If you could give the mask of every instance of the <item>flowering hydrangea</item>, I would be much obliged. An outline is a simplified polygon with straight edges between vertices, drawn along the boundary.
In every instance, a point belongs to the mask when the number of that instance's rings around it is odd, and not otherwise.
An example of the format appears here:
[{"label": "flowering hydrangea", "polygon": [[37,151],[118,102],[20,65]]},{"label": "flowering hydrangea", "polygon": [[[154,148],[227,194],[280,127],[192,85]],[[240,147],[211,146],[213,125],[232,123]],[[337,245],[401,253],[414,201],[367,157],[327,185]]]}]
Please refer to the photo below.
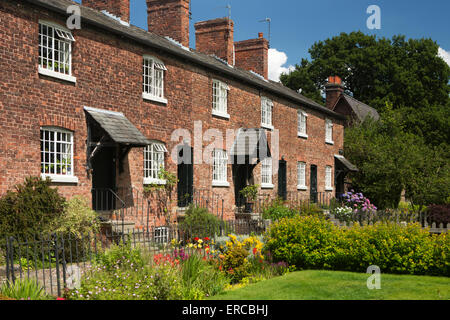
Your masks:
[{"label": "flowering hydrangea", "polygon": [[361,211],[365,213],[375,212],[378,209],[372,204],[371,204],[369,199],[365,197],[362,193],[357,193],[356,194],[354,190],[351,190],[343,195],[342,200],[343,198],[343,204],[347,207],[352,208],[353,212],[357,213],[355,212]]}]

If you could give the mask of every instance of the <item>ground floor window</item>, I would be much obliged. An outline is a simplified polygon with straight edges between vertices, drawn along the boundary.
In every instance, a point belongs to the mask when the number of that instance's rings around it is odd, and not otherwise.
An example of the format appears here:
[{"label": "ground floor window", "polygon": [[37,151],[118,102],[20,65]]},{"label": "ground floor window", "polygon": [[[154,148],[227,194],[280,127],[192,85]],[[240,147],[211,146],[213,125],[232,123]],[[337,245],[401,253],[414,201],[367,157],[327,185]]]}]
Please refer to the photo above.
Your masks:
[{"label": "ground floor window", "polygon": [[167,150],[164,144],[159,142],[154,142],[146,147],[144,150],[144,183],[161,183],[165,182],[160,178],[160,173],[163,168],[164,170],[164,155]]},{"label": "ground floor window", "polygon": [[73,176],[73,132],[64,129],[51,127],[42,127],[40,131],[41,170],[41,174],[44,176]]}]

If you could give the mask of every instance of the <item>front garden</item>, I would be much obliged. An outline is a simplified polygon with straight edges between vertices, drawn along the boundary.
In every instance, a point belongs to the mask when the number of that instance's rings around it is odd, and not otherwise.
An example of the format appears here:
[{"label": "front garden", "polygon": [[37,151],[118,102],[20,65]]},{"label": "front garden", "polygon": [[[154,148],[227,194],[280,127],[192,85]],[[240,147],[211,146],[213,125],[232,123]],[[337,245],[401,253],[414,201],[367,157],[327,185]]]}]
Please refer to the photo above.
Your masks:
[{"label": "front garden", "polygon": [[[48,259],[46,267],[66,266],[67,251],[83,250],[81,276],[64,283],[61,298],[72,300],[172,300],[231,299],[395,299],[402,298],[449,299],[448,284],[450,273],[450,237],[448,233],[430,234],[429,230],[416,223],[401,224],[387,221],[366,225],[354,224],[351,228],[337,225],[317,206],[307,203],[294,208],[278,199],[263,211],[263,218],[273,221],[269,228],[261,234],[249,232],[245,235],[235,235],[233,230],[203,208],[192,207],[187,210],[185,221],[178,226],[178,235],[168,243],[147,245],[128,236],[121,236],[115,245],[101,246],[85,233],[89,231],[97,232],[98,224],[81,200],[64,201],[41,180],[28,180],[24,187],[0,200],[0,207],[6,213],[0,221],[0,227],[9,236],[16,230],[22,230],[24,239],[37,227],[41,232],[57,226],[60,233],[38,248],[25,241],[29,248],[25,261],[15,260],[21,271],[21,279],[0,285],[0,299],[57,299],[45,292],[41,283],[22,275],[39,273],[36,258],[45,252],[45,247],[63,242],[61,248],[66,256],[58,256],[58,250]],[[337,219],[347,219],[375,212],[376,208],[360,194],[351,193],[344,197],[343,202],[331,208]],[[381,290],[369,290],[366,285],[368,266],[379,266],[383,280]],[[42,208],[33,206],[33,201],[45,203],[52,198],[54,202],[47,220],[35,219],[36,225],[31,224],[30,216],[36,218]],[[21,207],[35,209],[22,214]],[[72,246],[66,239],[73,239],[76,245]],[[6,221],[12,222],[14,229],[6,225]],[[78,217],[77,211],[86,213]],[[274,295],[281,290],[283,295]]]}]

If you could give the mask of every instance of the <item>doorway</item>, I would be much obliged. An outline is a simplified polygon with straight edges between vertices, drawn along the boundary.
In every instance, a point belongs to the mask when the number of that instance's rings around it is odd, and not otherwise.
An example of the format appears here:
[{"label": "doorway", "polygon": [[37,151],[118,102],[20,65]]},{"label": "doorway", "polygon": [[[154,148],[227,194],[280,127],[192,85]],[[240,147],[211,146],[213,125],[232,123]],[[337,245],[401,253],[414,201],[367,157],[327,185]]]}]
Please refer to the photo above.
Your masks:
[{"label": "doorway", "polygon": [[92,201],[94,210],[101,211],[107,211],[116,209],[115,197],[114,197],[113,193],[116,189],[116,147],[102,147],[92,159]]},{"label": "doorway", "polygon": [[194,174],[193,161],[193,148],[187,145],[183,145],[178,148],[178,157],[177,176],[178,180],[177,189],[177,199],[178,207],[184,208],[191,204],[193,200],[193,178]]},{"label": "doorway", "polygon": [[314,203],[316,203],[318,199],[317,198],[318,194],[317,193],[317,166],[315,165],[311,165],[310,170],[310,201]]},{"label": "doorway", "polygon": [[278,175],[278,196],[284,200],[288,199],[287,198],[287,162],[283,159],[282,158],[279,162]]}]

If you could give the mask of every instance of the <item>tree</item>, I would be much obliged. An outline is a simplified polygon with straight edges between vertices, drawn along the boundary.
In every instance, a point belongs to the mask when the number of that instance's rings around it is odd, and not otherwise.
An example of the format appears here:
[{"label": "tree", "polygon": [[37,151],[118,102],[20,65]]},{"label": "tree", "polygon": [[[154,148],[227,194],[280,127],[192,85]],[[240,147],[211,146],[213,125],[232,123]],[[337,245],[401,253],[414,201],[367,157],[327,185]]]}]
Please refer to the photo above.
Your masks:
[{"label": "tree", "polygon": [[353,185],[365,194],[380,208],[397,207],[403,190],[406,190],[406,197],[414,203],[422,207],[433,203],[438,204],[444,203],[450,194],[450,164],[448,160],[450,156],[448,146],[442,145],[438,147],[427,145],[421,136],[406,131],[403,113],[393,110],[392,105],[388,104],[381,112],[381,120],[376,122],[371,119],[366,120],[359,126],[348,128],[345,133],[345,153],[347,158],[361,169],[351,176]]},{"label": "tree", "polygon": [[302,94],[323,103],[320,93],[324,88],[327,78],[332,75],[338,75],[342,78],[347,92],[352,93],[355,98],[368,104],[380,111],[387,102],[391,102],[396,108],[411,107],[418,109],[433,106],[448,106],[450,87],[448,83],[450,78],[450,68],[443,59],[438,56],[438,44],[430,39],[412,39],[406,40],[404,36],[399,35],[389,39],[383,38],[379,39],[374,35],[366,35],[361,32],[353,32],[349,34],[342,33],[338,36],[322,41],[316,42],[310,49],[311,61],[303,59],[300,65],[296,65],[296,69],[289,74],[284,74],[280,78],[283,84],[295,90],[302,89]]}]

